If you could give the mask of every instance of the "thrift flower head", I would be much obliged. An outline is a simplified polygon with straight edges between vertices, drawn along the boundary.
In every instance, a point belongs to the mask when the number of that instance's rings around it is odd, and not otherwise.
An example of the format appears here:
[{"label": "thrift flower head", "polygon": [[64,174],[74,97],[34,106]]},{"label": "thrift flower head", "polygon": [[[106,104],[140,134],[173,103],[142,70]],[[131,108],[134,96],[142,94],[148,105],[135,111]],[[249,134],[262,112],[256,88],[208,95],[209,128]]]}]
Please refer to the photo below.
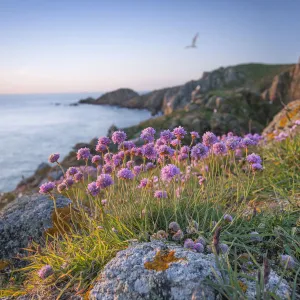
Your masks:
[{"label": "thrift flower head", "polygon": [[65,183],[60,183],[57,187],[58,192],[61,193],[65,190],[66,190],[67,186]]},{"label": "thrift flower head", "polygon": [[219,249],[222,254],[227,254],[229,250],[229,249],[228,245],[227,245],[223,243],[219,244]]},{"label": "thrift flower head", "polygon": [[230,137],[232,138],[228,138],[225,143],[226,143],[226,145],[227,149],[233,151],[237,149],[239,147],[240,141],[237,137]]},{"label": "thrift flower head", "polygon": [[204,246],[206,246],[206,242],[204,238],[200,236],[201,237],[198,237],[195,241],[195,243],[200,243]]},{"label": "thrift flower head", "polygon": [[142,131],[142,132],[140,136],[140,138],[149,143],[152,143],[154,140],[154,135],[156,132],[154,128],[150,127],[146,128]]},{"label": "thrift flower head", "polygon": [[276,141],[282,141],[288,138],[288,134],[284,133],[286,132],[280,132],[282,133],[278,133],[280,134],[274,137]]},{"label": "thrift flower head", "polygon": [[175,241],[179,241],[183,239],[184,238],[184,234],[182,230],[178,230],[172,237],[173,240]]},{"label": "thrift flower head", "polygon": [[108,187],[114,183],[112,177],[110,175],[106,174],[102,174],[100,175],[99,175],[96,181],[97,186],[101,189],[107,188]]},{"label": "thrift flower head", "polygon": [[147,158],[151,160],[155,160],[157,156],[157,152],[155,148],[154,149],[154,145],[153,143],[149,143],[145,145],[144,145],[142,149],[143,149],[143,155]]},{"label": "thrift flower head", "polygon": [[112,140],[114,144],[120,144],[126,140],[127,136],[125,132],[121,131],[115,131],[112,135]]},{"label": "thrift flower head", "polygon": [[145,178],[143,178],[140,182],[139,186],[137,187],[139,188],[143,188],[147,187],[147,186],[149,183],[150,182],[149,179]]},{"label": "thrift flower head", "polygon": [[224,218],[225,221],[229,223],[233,221],[233,217],[231,215],[227,214],[225,214],[223,218]]},{"label": "thrift flower head", "polygon": [[188,158],[188,154],[184,153],[178,155],[178,159],[179,161],[183,161],[187,159]]},{"label": "thrift flower head", "polygon": [[131,149],[131,153],[136,156],[142,156],[143,154],[142,148],[138,147],[135,147]]},{"label": "thrift flower head", "polygon": [[48,277],[53,274],[53,270],[51,266],[50,265],[46,265],[42,267],[38,272],[38,276],[42,279],[46,279]]},{"label": "thrift flower head", "polygon": [[173,178],[175,176],[179,174],[180,174],[180,169],[174,165],[172,164],[168,164],[168,165],[162,168],[161,173],[161,179],[164,181],[171,181]]},{"label": "thrift flower head", "polygon": [[60,154],[56,153],[52,154],[51,154],[48,159],[50,163],[54,163],[57,162],[60,156]]},{"label": "thrift flower head", "polygon": [[166,191],[159,190],[155,191],[154,196],[154,197],[159,199],[163,198],[167,198],[167,193]]},{"label": "thrift flower head", "polygon": [[66,173],[67,176],[71,176],[76,174],[78,171],[76,167],[72,167],[68,168],[68,169]]},{"label": "thrift flower head", "polygon": [[280,258],[280,262],[281,266],[285,267],[285,265],[287,269],[294,269],[296,265],[296,263],[294,259],[289,255],[281,255]]},{"label": "thrift flower head", "polygon": [[208,153],[208,148],[204,145],[201,143],[199,143],[192,147],[191,152],[191,157],[196,160],[200,160],[206,157],[207,157]]},{"label": "thrift flower head", "polygon": [[120,165],[121,165],[122,161],[122,158],[118,155],[120,154],[116,154],[112,156],[112,161],[114,166],[116,167]]},{"label": "thrift flower head", "polygon": [[155,166],[152,162],[148,162],[146,165],[146,169],[147,171],[155,168]]},{"label": "thrift flower head", "polygon": [[253,153],[249,155],[248,155],[246,159],[250,164],[254,164],[256,163],[261,164],[262,162],[262,160],[260,156],[254,153]]},{"label": "thrift flower head", "polygon": [[294,123],[295,125],[300,126],[300,120],[296,120]]},{"label": "thrift flower head", "polygon": [[135,176],[138,176],[142,170],[142,166],[134,166],[133,168],[133,172]]},{"label": "thrift flower head", "polygon": [[52,182],[47,182],[45,183],[40,186],[39,193],[42,194],[47,194],[51,192],[55,187],[55,184]]},{"label": "thrift flower head", "polygon": [[132,160],[131,160],[126,163],[126,167],[130,169],[131,168],[135,165],[135,162]]},{"label": "thrift flower head", "polygon": [[187,133],[183,127],[179,126],[180,127],[175,128],[173,131],[174,136],[179,140],[183,139],[184,137]]},{"label": "thrift flower head", "polygon": [[170,143],[173,147],[180,146],[181,145],[181,141],[177,139],[175,139],[170,142]]},{"label": "thrift flower head", "polygon": [[174,154],[174,150],[170,147],[166,145],[163,145],[159,147],[158,150],[159,155],[164,156],[172,156]]},{"label": "thrift flower head", "polygon": [[214,144],[218,141],[217,137],[211,132],[206,132],[202,137],[203,144],[208,147],[212,146]]},{"label": "thrift flower head", "polygon": [[77,160],[83,159],[84,160],[88,160],[90,156],[90,149],[88,148],[80,148],[77,152]]},{"label": "thrift flower head", "polygon": [[107,162],[107,164],[111,162],[112,160],[112,158],[113,154],[111,153],[106,153],[104,156],[104,160],[106,164]]},{"label": "thrift flower head", "polygon": [[74,176],[74,178],[75,182],[79,182],[83,180],[83,173],[81,172],[77,172]]},{"label": "thrift flower head", "polygon": [[194,131],[190,132],[190,133],[193,140],[197,138],[199,138],[199,136],[198,132]]},{"label": "thrift flower head", "polygon": [[93,163],[97,165],[99,164],[101,160],[101,156],[97,155],[95,155],[92,157],[92,161],[91,159],[92,163]]},{"label": "thrift flower head", "polygon": [[187,146],[184,146],[180,148],[180,153],[183,154],[189,154],[190,150],[191,149]]},{"label": "thrift flower head", "polygon": [[199,243],[195,243],[193,248],[196,252],[201,253],[205,252],[204,251],[204,247],[203,244]]},{"label": "thrift flower head", "polygon": [[105,174],[111,174],[113,171],[113,169],[111,165],[109,164],[105,164],[102,168],[102,172]]},{"label": "thrift flower head", "polygon": [[97,144],[95,150],[98,152],[103,153],[107,152],[107,146],[103,144]]},{"label": "thrift flower head", "polygon": [[240,143],[240,144],[243,148],[247,148],[251,146],[255,145],[255,142],[251,139],[247,137],[246,137],[242,139]]},{"label": "thrift flower head", "polygon": [[117,174],[117,176],[121,179],[128,179],[132,180],[134,177],[134,175],[131,170],[127,168],[122,168],[124,169],[119,170]]},{"label": "thrift flower head", "polygon": [[226,154],[227,150],[227,149],[224,143],[222,142],[218,142],[214,144],[213,145],[213,152],[217,155],[219,155]]},{"label": "thrift flower head", "polygon": [[259,171],[263,169],[263,166],[262,165],[258,163],[255,163],[251,165],[252,170],[255,171]]},{"label": "thrift flower head", "polygon": [[135,144],[131,141],[125,141],[123,142],[119,145],[119,149],[124,150],[124,151],[133,149],[135,146]]},{"label": "thrift flower head", "polygon": [[165,130],[161,132],[160,135],[160,140],[165,143],[170,143],[173,138],[174,138],[174,134],[169,130]]},{"label": "thrift flower head", "polygon": [[101,144],[107,146],[109,145],[111,141],[110,140],[108,137],[100,137],[98,140],[98,144]]},{"label": "thrift flower head", "polygon": [[184,243],[184,248],[190,249],[194,249],[194,243],[192,239],[186,239]]},{"label": "thrift flower head", "polygon": [[170,223],[168,227],[171,231],[176,233],[179,229],[180,231],[180,227],[178,223],[173,221],[173,222]]},{"label": "thrift flower head", "polygon": [[68,186],[66,187],[71,187],[74,183],[74,181],[72,177],[67,177],[64,181],[64,183]]},{"label": "thrift flower head", "polygon": [[89,184],[88,185],[87,189],[90,194],[95,197],[96,196],[99,194],[100,190],[100,188],[98,187],[96,182],[92,182]]}]

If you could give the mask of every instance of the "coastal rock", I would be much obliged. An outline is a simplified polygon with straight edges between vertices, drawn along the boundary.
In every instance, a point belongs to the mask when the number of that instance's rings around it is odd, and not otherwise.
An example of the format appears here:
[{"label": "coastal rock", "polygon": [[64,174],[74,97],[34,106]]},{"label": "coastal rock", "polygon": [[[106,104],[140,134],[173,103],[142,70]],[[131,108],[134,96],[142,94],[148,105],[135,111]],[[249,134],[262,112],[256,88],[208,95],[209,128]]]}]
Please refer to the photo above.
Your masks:
[{"label": "coastal rock", "polygon": [[[274,135],[274,131],[282,132],[289,131],[292,126],[294,125],[296,120],[300,120],[300,100],[296,100],[291,102],[277,114],[275,116],[268,126],[264,129],[263,134],[270,137],[271,139]],[[296,130],[299,131],[300,127],[300,126],[297,126]]]},{"label": "coastal rock", "polygon": [[[53,206],[53,201],[49,197],[44,195],[35,194],[31,196],[26,196],[16,199],[5,206],[0,213],[0,259],[11,258],[20,252],[21,248],[27,247],[30,240],[33,240],[37,242],[41,241],[45,229],[53,227],[51,218],[54,207]],[[69,198],[59,197],[57,199],[57,207],[59,208],[67,206],[70,202]]]},{"label": "coastal rock", "polygon": [[[154,299],[158,300],[163,299],[179,300],[186,299],[218,299],[217,293],[207,282],[208,278],[216,283],[215,273],[220,276],[214,254],[207,255],[194,252],[176,244],[166,244],[161,241],[152,241],[154,242],[137,244],[133,245],[127,249],[119,252],[116,257],[109,262],[105,267],[95,285],[90,293],[89,300],[131,300]],[[283,279],[280,283],[280,277],[271,270],[270,279],[266,289],[270,290],[275,289],[277,283],[278,287],[276,293],[280,299],[287,299],[287,294],[289,294],[289,288],[287,284]],[[247,299],[255,299],[256,289],[254,282],[244,281],[247,288],[246,295]]]},{"label": "coastal rock", "polygon": [[94,104],[98,104],[115,105],[123,107],[127,107],[127,102],[131,99],[139,95],[139,94],[131,89],[125,88],[121,88],[104,94],[98,98],[94,99],[90,97],[89,98],[80,100],[79,103]]}]

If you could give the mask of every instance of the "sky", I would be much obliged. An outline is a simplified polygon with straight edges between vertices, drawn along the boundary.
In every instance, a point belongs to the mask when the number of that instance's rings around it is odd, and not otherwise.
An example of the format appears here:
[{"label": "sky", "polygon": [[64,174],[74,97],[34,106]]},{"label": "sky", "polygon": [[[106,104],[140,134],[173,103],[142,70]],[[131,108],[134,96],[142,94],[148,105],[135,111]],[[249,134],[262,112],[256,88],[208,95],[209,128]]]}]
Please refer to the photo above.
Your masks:
[{"label": "sky", "polygon": [[[106,0],[0,0],[0,94],[90,92],[102,92],[124,87],[132,88],[138,91],[144,91],[181,84],[192,79],[199,79],[204,71],[210,71],[219,67],[251,62],[276,63],[292,63],[297,61],[300,54],[300,20],[299,16],[300,0],[159,0]],[[184,49],[198,31],[199,32],[198,49]]]}]

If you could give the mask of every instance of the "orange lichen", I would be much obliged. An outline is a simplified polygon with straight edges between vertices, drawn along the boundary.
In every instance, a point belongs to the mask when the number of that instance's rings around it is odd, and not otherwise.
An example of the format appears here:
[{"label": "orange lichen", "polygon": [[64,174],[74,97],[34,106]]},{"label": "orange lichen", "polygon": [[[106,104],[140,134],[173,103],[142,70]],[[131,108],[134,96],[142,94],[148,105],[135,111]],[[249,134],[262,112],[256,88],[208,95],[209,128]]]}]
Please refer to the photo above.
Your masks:
[{"label": "orange lichen", "polygon": [[173,249],[172,251],[166,250],[159,250],[156,254],[153,261],[144,263],[144,267],[149,270],[164,271],[168,269],[169,268],[169,264],[175,262],[182,260],[185,260],[185,258],[179,258],[175,257],[175,252]]},{"label": "orange lichen", "polygon": [[246,284],[239,280],[238,279],[238,283],[244,294],[245,292],[246,294],[246,292],[248,288]]},{"label": "orange lichen", "polygon": [[292,110],[288,112],[280,119],[279,123],[279,127],[284,128],[290,120],[292,120],[300,111],[300,105],[298,106],[297,106]]}]

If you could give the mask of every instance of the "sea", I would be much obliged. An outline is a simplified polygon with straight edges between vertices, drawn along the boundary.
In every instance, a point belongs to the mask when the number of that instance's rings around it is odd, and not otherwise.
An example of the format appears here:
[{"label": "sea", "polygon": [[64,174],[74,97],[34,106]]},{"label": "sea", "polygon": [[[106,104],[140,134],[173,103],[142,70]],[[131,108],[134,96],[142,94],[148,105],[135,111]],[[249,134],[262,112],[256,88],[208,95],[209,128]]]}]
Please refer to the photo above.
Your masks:
[{"label": "sea", "polygon": [[75,94],[0,95],[0,192],[5,192],[13,190],[23,177],[27,177],[33,174],[39,165],[43,162],[47,162],[48,156],[52,153],[60,153],[62,158],[68,154],[76,143],[83,142],[89,142],[95,137],[105,136],[109,128],[112,124],[122,128],[136,124],[151,117],[150,112],[145,110],[129,109],[109,106],[91,105],[86,104],[75,106],[70,106],[70,104],[75,103],[79,100],[88,97],[99,97],[101,93],[79,93]]}]

